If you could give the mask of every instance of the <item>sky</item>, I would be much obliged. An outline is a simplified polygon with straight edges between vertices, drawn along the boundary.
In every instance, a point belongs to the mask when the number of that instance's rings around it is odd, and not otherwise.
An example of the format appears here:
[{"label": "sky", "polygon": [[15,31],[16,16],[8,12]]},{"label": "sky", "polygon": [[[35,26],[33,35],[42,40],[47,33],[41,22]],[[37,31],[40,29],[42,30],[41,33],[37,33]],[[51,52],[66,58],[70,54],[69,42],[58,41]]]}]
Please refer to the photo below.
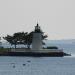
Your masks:
[{"label": "sky", "polygon": [[22,31],[26,32],[30,32],[30,31],[34,30],[34,26],[36,26],[37,22],[38,22],[40,26],[44,33],[48,35],[48,39],[54,40],[61,39],[75,39],[75,0],[0,0],[0,36],[2,36],[2,37],[7,35],[7,34],[11,35],[16,32],[22,32]]}]

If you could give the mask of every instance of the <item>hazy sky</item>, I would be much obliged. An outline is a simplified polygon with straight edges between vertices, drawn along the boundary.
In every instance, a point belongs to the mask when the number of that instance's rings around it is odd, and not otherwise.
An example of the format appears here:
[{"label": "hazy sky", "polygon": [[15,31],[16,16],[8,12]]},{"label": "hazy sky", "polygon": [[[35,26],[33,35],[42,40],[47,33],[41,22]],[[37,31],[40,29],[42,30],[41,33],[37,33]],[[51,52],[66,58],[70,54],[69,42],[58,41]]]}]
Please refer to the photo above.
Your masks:
[{"label": "hazy sky", "polygon": [[35,25],[37,24],[37,20],[39,24],[43,30],[49,37],[47,38],[52,39],[75,39],[75,0],[0,0],[0,36],[4,36],[8,34],[13,34],[15,32],[26,31],[24,32],[28,31],[29,32],[33,30]]}]

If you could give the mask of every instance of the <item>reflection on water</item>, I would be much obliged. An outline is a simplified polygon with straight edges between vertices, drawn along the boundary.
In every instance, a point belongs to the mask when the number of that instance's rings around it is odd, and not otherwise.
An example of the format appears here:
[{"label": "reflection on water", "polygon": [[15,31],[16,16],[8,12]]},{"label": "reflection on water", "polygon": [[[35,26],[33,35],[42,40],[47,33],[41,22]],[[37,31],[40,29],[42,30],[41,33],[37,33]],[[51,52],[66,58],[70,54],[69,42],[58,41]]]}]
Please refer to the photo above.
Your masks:
[{"label": "reflection on water", "polygon": [[72,56],[68,57],[41,57],[39,58],[40,57],[35,58],[37,57],[10,57],[6,56],[8,57],[2,56],[0,58],[0,75],[75,75],[75,57]]}]

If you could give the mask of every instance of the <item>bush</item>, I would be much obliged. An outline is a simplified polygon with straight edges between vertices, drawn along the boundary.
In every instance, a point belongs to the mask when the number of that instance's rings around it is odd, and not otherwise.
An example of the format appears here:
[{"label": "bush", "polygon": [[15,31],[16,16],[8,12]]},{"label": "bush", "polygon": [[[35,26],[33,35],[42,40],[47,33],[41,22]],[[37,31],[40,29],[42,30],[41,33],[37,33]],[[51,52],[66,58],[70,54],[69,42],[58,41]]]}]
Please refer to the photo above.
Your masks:
[{"label": "bush", "polygon": [[54,46],[51,46],[47,47],[47,49],[58,49],[58,47]]}]

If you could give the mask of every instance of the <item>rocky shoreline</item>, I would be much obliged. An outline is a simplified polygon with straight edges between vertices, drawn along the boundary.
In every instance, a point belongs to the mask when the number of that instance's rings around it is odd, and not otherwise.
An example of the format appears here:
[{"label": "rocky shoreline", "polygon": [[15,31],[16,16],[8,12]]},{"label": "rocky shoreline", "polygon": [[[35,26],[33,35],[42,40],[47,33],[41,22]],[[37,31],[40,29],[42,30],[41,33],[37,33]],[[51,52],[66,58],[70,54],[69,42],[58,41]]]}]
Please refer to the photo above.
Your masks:
[{"label": "rocky shoreline", "polygon": [[60,57],[67,56],[71,56],[71,54],[69,54],[62,52],[54,52],[44,53],[32,52],[2,52],[4,53],[0,53],[0,56],[23,56],[36,57]]}]

